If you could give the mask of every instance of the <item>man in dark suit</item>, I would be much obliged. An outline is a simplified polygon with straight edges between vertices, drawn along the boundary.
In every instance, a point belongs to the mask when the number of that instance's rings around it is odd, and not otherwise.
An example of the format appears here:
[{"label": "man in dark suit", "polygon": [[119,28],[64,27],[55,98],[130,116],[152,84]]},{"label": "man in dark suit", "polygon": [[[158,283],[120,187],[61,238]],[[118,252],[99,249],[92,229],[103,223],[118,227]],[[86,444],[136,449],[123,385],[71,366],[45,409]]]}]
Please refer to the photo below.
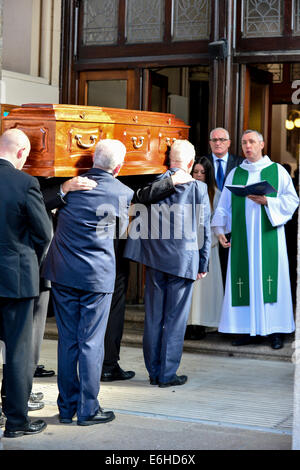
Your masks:
[{"label": "man in dark suit", "polygon": [[[126,371],[119,366],[121,341],[123,333],[126,302],[126,295],[128,283],[129,269],[129,260],[123,257],[126,240],[117,237],[115,241],[116,265],[116,277],[110,312],[105,337],[105,353],[101,377],[101,381],[105,382],[109,382],[121,380],[129,380],[135,376],[135,372],[130,370]],[[155,203],[169,196],[175,192],[175,189],[178,184],[184,184],[192,180],[192,177],[187,173],[183,171],[178,171],[167,178],[158,180],[139,188],[131,186],[135,191],[133,202],[147,205]],[[125,183],[129,185],[131,182],[125,177]]]},{"label": "man in dark suit", "polygon": [[[223,128],[219,127],[214,129],[210,132],[210,137],[209,144],[210,142],[211,153],[207,156],[213,165],[215,172],[215,177],[219,190],[222,191],[227,176],[232,169],[240,165],[244,159],[243,157],[230,154],[229,150],[231,143],[229,132]],[[228,250],[225,249],[219,244],[219,251],[222,275],[224,285],[225,285],[228,256]]]},{"label": "man in dark suit", "polygon": [[99,392],[101,372],[104,353],[104,338],[115,280],[115,264],[114,241],[117,217],[122,234],[126,226],[128,208],[134,192],[116,179],[125,157],[126,149],[122,142],[107,139],[99,141],[95,148],[94,165],[85,175],[96,182],[97,186],[90,191],[76,191],[68,193],[66,197],[66,204],[59,212],[56,230],[43,267],[43,276],[51,281],[52,287],[53,306],[57,322],[59,338],[58,343],[58,385],[59,391],[58,404],[61,422],[70,423],[77,412],[77,424],[85,426],[107,422],[114,419],[114,413],[110,411],[102,411],[97,398]]},{"label": "man in dark suit", "polygon": [[215,176],[218,187],[220,191],[222,191],[226,177],[232,169],[239,165],[244,161],[243,157],[230,154],[229,150],[231,143],[230,137],[228,131],[223,128],[214,128],[210,133],[210,137],[209,144],[210,142],[211,153],[207,156],[213,165],[215,170]]},{"label": "man in dark suit", "polygon": [[[65,205],[64,197],[69,191],[87,190],[91,189],[97,185],[93,180],[79,176],[75,177],[70,179],[50,177],[52,178],[38,178],[46,209],[52,226],[53,226],[53,215],[51,211]],[[51,283],[41,277],[40,282],[40,293],[39,297],[35,299],[33,315],[33,348],[34,370],[35,370],[34,377],[50,377],[56,373],[51,370],[46,370],[43,365],[38,364],[45,329],[50,293]]]},{"label": "man in dark suit", "polygon": [[17,437],[27,434],[34,434],[42,431],[46,426],[45,421],[28,422],[28,402],[32,386],[33,370],[32,347],[32,330],[34,298],[39,295],[39,265],[51,236],[51,228],[37,180],[31,176],[20,171],[25,163],[30,150],[30,143],[26,135],[18,129],[9,129],[0,138],[0,176],[1,180],[0,191],[0,320],[1,339],[5,342],[6,359],[3,369],[3,377],[1,394],[3,410],[6,417],[4,437]]},{"label": "man in dark suit", "polygon": [[[179,376],[176,374],[181,359],[186,325],[191,305],[193,282],[205,276],[208,269],[208,260],[210,249],[210,207],[206,184],[193,179],[191,182],[177,186],[174,193],[157,204],[145,209],[139,204],[136,209],[139,214],[133,221],[130,227],[129,236],[124,256],[146,265],[145,305],[145,321],[143,345],[145,364],[149,374],[150,384],[165,387],[182,385],[188,380],[186,375]],[[177,140],[172,146],[170,152],[170,170],[160,176],[162,180],[179,171],[190,173],[194,160],[195,150],[192,144],[185,140]]]}]

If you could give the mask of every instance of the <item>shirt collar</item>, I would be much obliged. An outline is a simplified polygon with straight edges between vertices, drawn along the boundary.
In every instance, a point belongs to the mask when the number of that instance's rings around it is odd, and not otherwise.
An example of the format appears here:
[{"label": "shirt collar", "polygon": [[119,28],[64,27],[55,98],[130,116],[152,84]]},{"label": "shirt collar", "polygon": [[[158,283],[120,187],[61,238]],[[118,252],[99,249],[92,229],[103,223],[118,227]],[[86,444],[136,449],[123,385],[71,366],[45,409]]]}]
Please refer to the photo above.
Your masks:
[{"label": "shirt collar", "polygon": [[221,158],[217,157],[213,152],[212,154],[214,161],[215,162],[221,160],[221,161],[226,163],[226,165],[228,160],[229,154],[228,152],[224,155],[225,156]]}]

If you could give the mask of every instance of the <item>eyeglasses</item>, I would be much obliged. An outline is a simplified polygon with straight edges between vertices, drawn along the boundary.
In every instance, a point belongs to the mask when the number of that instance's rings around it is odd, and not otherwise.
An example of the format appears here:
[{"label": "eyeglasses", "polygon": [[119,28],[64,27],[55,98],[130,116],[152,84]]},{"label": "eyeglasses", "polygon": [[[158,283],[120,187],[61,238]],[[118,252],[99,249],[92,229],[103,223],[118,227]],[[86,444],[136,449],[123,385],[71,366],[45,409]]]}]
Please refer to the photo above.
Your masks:
[{"label": "eyeglasses", "polygon": [[223,143],[229,140],[230,139],[222,138],[213,138],[209,140],[214,143],[215,143],[219,141],[221,143]]}]

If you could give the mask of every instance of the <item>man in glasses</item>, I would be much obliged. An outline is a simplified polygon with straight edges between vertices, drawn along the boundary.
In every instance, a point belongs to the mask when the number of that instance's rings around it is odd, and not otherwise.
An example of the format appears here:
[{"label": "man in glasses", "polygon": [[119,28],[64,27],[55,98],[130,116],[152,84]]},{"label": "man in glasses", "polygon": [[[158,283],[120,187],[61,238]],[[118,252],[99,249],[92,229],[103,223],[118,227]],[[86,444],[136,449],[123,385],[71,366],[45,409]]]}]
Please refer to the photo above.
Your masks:
[{"label": "man in glasses", "polygon": [[[225,180],[230,171],[234,168],[240,165],[243,161],[243,157],[230,154],[229,149],[231,142],[229,132],[223,128],[219,127],[214,129],[210,133],[210,139],[209,141],[211,150],[211,154],[207,155],[207,156],[213,165],[215,170],[215,174],[216,184],[221,192],[223,189]],[[224,249],[220,244],[219,251],[223,281],[224,285],[226,280],[226,275],[228,255],[228,250]],[[228,234],[228,238],[230,238],[230,234]]]},{"label": "man in glasses", "polygon": [[229,153],[229,149],[231,142],[229,134],[227,130],[223,128],[216,128],[211,131],[209,143],[210,143],[211,153],[208,157],[214,166],[215,170],[215,176],[218,188],[222,191],[226,177],[231,170],[242,163],[243,159],[241,156],[236,156]]}]

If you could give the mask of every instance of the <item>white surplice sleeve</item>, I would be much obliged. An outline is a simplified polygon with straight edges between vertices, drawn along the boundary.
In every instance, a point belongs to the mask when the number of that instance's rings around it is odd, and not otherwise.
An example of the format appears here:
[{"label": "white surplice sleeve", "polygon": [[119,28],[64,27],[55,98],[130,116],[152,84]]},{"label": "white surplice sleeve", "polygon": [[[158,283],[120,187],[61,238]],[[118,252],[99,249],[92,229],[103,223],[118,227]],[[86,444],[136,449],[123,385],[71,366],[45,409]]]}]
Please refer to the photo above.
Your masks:
[{"label": "white surplice sleeve", "polygon": [[226,187],[226,185],[231,185],[235,169],[233,169],[228,175],[225,181],[224,187],[221,194],[220,198],[211,223],[211,227],[215,234],[218,235],[222,233],[225,234],[231,232],[231,193]]},{"label": "white surplice sleeve", "polygon": [[299,204],[299,200],[291,178],[287,171],[280,165],[278,165],[279,183],[278,188],[278,192],[277,197],[268,197],[268,206],[265,206],[265,210],[273,227],[283,225],[291,219],[293,215]]}]

